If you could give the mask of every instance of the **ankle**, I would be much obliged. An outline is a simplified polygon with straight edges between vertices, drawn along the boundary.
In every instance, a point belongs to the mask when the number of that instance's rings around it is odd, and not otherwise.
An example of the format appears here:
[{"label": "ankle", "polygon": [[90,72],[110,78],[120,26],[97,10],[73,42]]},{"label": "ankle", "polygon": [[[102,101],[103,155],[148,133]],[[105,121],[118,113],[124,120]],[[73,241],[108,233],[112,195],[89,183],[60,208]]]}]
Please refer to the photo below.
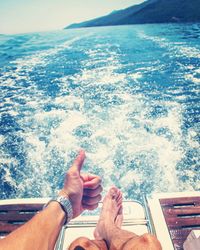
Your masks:
[{"label": "ankle", "polygon": [[104,221],[104,226],[102,228],[104,234],[104,238],[109,245],[109,241],[111,241],[111,240],[115,234],[115,232],[117,228],[115,224],[111,222],[110,223],[106,221],[105,223]]}]

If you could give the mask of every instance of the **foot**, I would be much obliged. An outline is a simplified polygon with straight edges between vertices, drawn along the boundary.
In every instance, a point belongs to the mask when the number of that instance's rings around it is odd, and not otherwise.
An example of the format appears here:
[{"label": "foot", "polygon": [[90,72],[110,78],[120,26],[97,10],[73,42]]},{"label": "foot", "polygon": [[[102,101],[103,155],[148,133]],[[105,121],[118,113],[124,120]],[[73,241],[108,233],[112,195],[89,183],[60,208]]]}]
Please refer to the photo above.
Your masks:
[{"label": "foot", "polygon": [[115,187],[112,187],[108,192],[103,201],[103,204],[101,213],[96,228],[94,232],[94,236],[96,240],[100,240],[105,239],[106,235],[106,229],[111,227],[114,225],[118,227],[121,227],[123,218],[122,211],[122,194],[120,190]]}]

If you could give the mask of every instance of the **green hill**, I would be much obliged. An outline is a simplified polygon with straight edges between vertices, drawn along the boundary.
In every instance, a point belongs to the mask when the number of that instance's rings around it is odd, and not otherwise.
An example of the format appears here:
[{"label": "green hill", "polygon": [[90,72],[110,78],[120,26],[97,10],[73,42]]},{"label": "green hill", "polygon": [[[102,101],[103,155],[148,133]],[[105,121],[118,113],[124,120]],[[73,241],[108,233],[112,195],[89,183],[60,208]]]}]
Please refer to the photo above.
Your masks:
[{"label": "green hill", "polygon": [[101,26],[122,25],[133,24],[156,23],[179,22],[200,22],[200,0],[148,0],[141,4],[132,6],[128,8],[121,10],[112,12],[108,15],[91,20],[80,23],[72,24],[65,28],[75,28],[90,27]]}]

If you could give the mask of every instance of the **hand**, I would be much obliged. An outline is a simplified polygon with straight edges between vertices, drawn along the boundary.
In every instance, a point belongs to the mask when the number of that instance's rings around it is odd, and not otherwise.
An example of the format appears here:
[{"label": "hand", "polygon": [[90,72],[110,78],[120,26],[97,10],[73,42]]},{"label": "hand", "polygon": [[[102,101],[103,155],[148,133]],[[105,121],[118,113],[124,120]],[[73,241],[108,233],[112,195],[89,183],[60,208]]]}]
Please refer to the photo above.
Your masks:
[{"label": "hand", "polygon": [[63,195],[69,198],[70,201],[72,205],[73,211],[73,218],[74,218],[80,215],[85,209],[92,210],[98,207],[98,204],[101,199],[101,195],[100,194],[102,190],[101,184],[101,180],[99,176],[88,174],[80,174],[81,169],[84,162],[85,157],[85,153],[82,149],[78,155],[71,167],[66,174],[64,182],[64,186],[62,190],[60,191],[59,195]]}]

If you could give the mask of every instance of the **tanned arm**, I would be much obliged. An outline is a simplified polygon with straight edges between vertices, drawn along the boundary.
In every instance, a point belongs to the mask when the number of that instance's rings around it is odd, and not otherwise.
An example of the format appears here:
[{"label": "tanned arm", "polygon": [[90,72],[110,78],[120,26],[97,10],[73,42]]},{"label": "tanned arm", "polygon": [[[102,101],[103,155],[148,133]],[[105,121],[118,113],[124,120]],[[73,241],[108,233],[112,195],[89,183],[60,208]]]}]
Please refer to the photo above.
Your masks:
[{"label": "tanned arm", "polygon": [[65,213],[57,202],[51,202],[46,209],[39,213],[31,220],[10,234],[4,239],[0,241],[0,249],[5,250],[11,250],[15,249],[24,250],[29,250],[36,249],[40,250],[53,249],[65,219]]}]

